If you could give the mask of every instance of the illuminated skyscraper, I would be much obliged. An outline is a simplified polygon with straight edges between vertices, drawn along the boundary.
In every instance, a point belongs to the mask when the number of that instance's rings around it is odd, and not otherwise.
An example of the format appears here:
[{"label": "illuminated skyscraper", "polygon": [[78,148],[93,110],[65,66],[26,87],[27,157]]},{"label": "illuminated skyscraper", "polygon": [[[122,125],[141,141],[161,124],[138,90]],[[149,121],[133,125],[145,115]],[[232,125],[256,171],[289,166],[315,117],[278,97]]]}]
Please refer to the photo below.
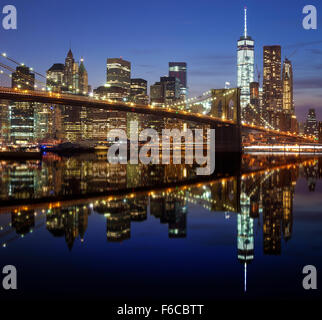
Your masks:
[{"label": "illuminated skyscraper", "polygon": [[30,68],[23,65],[16,67],[16,72],[12,73],[12,88],[18,88],[24,90],[34,90],[35,80],[35,74],[31,72]]},{"label": "illuminated skyscraper", "polygon": [[238,43],[237,66],[237,85],[241,90],[241,97],[240,97],[242,112],[242,119],[243,117],[243,111],[250,102],[250,83],[254,81],[254,41],[251,37],[247,35],[247,8],[245,8],[245,14],[244,35],[239,38]]},{"label": "illuminated skyscraper", "polygon": [[[34,103],[26,102],[13,102],[9,107],[10,129],[10,133],[11,141],[18,144],[24,144],[33,141],[34,137]],[[16,72],[12,73],[12,88],[19,88],[25,90],[34,90],[35,74],[31,72],[29,68],[25,66],[19,66],[16,68]]]},{"label": "illuminated skyscraper", "polygon": [[64,86],[66,86],[67,90],[67,91],[74,92],[76,89],[74,82],[75,62],[72,51],[70,49],[65,60],[64,77]]},{"label": "illuminated skyscraper", "polygon": [[136,103],[141,104],[147,105],[148,103],[147,86],[147,81],[143,79],[139,78],[134,78],[136,79],[131,79],[131,90],[130,97],[131,95],[131,100]]},{"label": "illuminated skyscraper", "polygon": [[161,106],[164,104],[163,93],[161,82],[156,82],[155,84],[150,86],[150,102],[152,105]]},{"label": "illuminated skyscraper", "polygon": [[278,122],[276,118],[276,114],[283,111],[282,109],[283,99],[282,92],[281,69],[281,46],[264,46],[263,51],[263,92],[264,94],[263,98],[264,116],[267,121],[272,125],[276,127]]},{"label": "illuminated skyscraper", "polygon": [[79,68],[79,93],[83,95],[87,95],[88,91],[88,74],[86,70],[84,65],[84,61],[83,58],[81,58]]},{"label": "illuminated skyscraper", "polygon": [[180,81],[178,78],[174,77],[161,77],[160,80],[162,86],[163,92],[164,103],[167,104],[172,104],[176,102],[180,97]]},{"label": "illuminated skyscraper", "polygon": [[174,77],[178,79],[180,84],[180,95],[181,99],[185,100],[187,96],[187,63],[183,62],[169,62],[169,77]]},{"label": "illuminated skyscraper", "polygon": [[131,79],[131,63],[128,61],[124,60],[121,58],[110,58],[108,59],[107,60],[107,84],[111,87],[119,87],[125,89],[126,89],[127,95],[131,94],[130,93]]},{"label": "illuminated skyscraper", "polygon": [[160,82],[156,82],[154,85],[150,86],[150,100],[151,104],[158,106],[164,106],[164,104],[168,105],[172,104],[176,102],[180,99],[180,81],[178,78],[174,77],[168,77],[164,76],[166,77],[160,77]]},{"label": "illuminated skyscraper", "polygon": [[293,74],[291,61],[286,58],[284,61],[283,66],[282,82],[283,84],[283,112],[289,114],[294,114],[293,90]]},{"label": "illuminated skyscraper", "polygon": [[312,135],[318,137],[318,123],[317,121],[315,109],[309,109],[305,125],[305,129],[304,130],[305,134]]},{"label": "illuminated skyscraper", "polygon": [[[131,63],[121,58],[107,58],[107,91],[106,98],[116,100],[122,101],[126,101],[130,98],[131,82]],[[114,111],[109,114],[109,118],[108,129],[119,129],[126,130],[127,124],[127,114],[124,112],[118,112]]]},{"label": "illuminated skyscraper", "polygon": [[47,74],[46,81],[46,86],[55,92],[61,92],[62,90],[63,85],[64,81],[64,75],[65,65],[60,63],[56,63],[52,65],[52,67],[45,73]]}]

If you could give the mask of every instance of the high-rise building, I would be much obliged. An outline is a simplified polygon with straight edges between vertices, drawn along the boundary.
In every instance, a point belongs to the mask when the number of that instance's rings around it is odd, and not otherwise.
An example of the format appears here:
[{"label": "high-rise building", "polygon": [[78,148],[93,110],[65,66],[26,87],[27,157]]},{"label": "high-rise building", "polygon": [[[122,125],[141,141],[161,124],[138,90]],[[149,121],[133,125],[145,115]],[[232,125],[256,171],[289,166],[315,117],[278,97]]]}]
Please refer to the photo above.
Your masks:
[{"label": "high-rise building", "polygon": [[84,64],[84,60],[85,59],[81,58],[78,72],[79,74],[79,83],[78,90],[79,88],[79,93],[83,95],[87,95],[88,93],[88,74],[85,68]]},{"label": "high-rise building", "polygon": [[263,93],[264,117],[271,125],[276,127],[276,113],[282,112],[282,92],[281,69],[281,46],[264,46],[263,51],[263,60],[264,58],[263,67]]},{"label": "high-rise building", "polygon": [[241,90],[241,94],[240,99],[242,111],[242,118],[243,116],[243,111],[246,106],[250,103],[250,83],[254,81],[254,41],[247,33],[247,8],[243,11],[245,12],[244,31],[244,35],[240,37],[237,43],[238,44],[237,63],[237,85]]},{"label": "high-rise building", "polygon": [[153,105],[157,106],[161,106],[164,104],[163,93],[161,82],[156,82],[155,84],[150,86],[150,103]]},{"label": "high-rise building", "polygon": [[43,139],[50,138],[54,137],[55,126],[54,116],[55,118],[55,107],[38,103],[34,105],[34,137],[36,141],[42,140]]},{"label": "high-rise building", "polygon": [[251,82],[250,85],[250,103],[254,106],[255,106],[258,111],[260,106],[259,88],[259,83],[257,82]]},{"label": "high-rise building", "polygon": [[[129,99],[131,87],[131,63],[121,58],[107,58],[107,84],[108,88],[106,97],[110,99],[127,101]],[[110,112],[109,118],[108,129],[121,129],[126,130],[127,126],[127,114],[124,112]]]},{"label": "high-rise building", "polygon": [[283,112],[287,114],[294,114],[293,90],[293,76],[292,65],[291,61],[286,58],[284,61],[283,66],[282,80],[283,88]]},{"label": "high-rise building", "polygon": [[[16,102],[9,106],[10,133],[11,142],[19,144],[25,144],[34,141],[34,104],[27,102]],[[29,68],[25,66],[17,66],[16,71],[12,75],[12,88],[17,88],[25,90],[34,90],[35,78],[35,74],[30,72]]]},{"label": "high-rise building", "polygon": [[9,106],[10,124],[10,137],[12,142],[18,144],[25,144],[34,141],[34,104],[27,102],[16,102]]},{"label": "high-rise building", "polygon": [[158,106],[170,105],[176,102],[180,99],[180,82],[178,78],[174,77],[166,77],[166,76],[160,78],[160,82],[156,82],[155,84],[150,87],[150,100],[151,104]]},{"label": "high-rise building", "polygon": [[67,89],[67,91],[74,92],[76,89],[75,83],[75,78],[74,74],[75,70],[75,62],[72,51],[70,49],[65,60],[64,75],[64,85]]},{"label": "high-rise building", "polygon": [[73,65],[73,77],[72,81],[73,93],[79,94],[80,93],[79,88],[79,65],[76,61]]},{"label": "high-rise building", "polygon": [[9,101],[5,100],[0,100],[0,145],[2,142],[6,143],[8,142],[10,135],[10,131],[9,112]]},{"label": "high-rise building", "polygon": [[16,68],[16,72],[12,73],[12,88],[18,88],[24,90],[34,90],[35,82],[35,74],[31,72],[30,68],[22,65],[17,67]]},{"label": "high-rise building", "polygon": [[161,86],[162,86],[164,102],[166,104],[172,104],[179,100],[180,98],[180,82],[178,78],[174,77],[161,77],[160,80]]},{"label": "high-rise building", "polygon": [[320,121],[319,124],[319,143],[322,143],[322,121]]},{"label": "high-rise building", "polygon": [[131,79],[131,88],[130,93],[131,101],[135,102],[136,103],[146,105],[148,104],[147,85],[147,81],[143,79],[137,78],[133,79]]},{"label": "high-rise building", "polygon": [[305,134],[312,135],[318,137],[319,132],[315,109],[309,109],[309,110],[306,121],[304,131]]},{"label": "high-rise building", "polygon": [[47,70],[46,74],[47,74],[46,80],[46,84],[47,88],[55,92],[61,92],[64,85],[63,86],[64,80],[64,72],[65,68],[64,64],[58,63],[56,63],[51,66],[51,68]]},{"label": "high-rise building", "polygon": [[169,62],[169,77],[174,77],[178,79],[179,80],[180,92],[180,97],[182,100],[186,100],[187,96],[187,63],[185,62]]},{"label": "high-rise building", "polygon": [[251,82],[250,85],[250,105],[246,106],[246,108],[244,108],[243,119],[245,122],[259,125],[263,125],[260,117],[261,113],[260,94],[259,82]]},{"label": "high-rise building", "polygon": [[131,80],[131,63],[128,61],[124,60],[121,58],[108,58],[107,61],[107,84],[111,87],[119,87],[125,89],[128,95],[130,94]]}]

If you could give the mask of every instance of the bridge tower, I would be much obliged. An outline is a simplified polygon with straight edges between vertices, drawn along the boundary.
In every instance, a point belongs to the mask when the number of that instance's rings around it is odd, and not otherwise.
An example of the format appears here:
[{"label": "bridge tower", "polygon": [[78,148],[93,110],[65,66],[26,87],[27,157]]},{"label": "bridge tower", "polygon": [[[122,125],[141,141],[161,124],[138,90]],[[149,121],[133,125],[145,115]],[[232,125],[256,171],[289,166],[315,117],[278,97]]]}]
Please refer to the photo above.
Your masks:
[{"label": "bridge tower", "polygon": [[[242,152],[241,134],[241,88],[235,88],[231,89],[212,89],[212,101],[210,115],[214,116],[223,120],[216,122],[211,127],[216,130],[216,144],[215,149],[217,154],[223,154],[230,157],[232,153],[236,156]],[[229,120],[229,122],[225,122],[224,120]]]}]

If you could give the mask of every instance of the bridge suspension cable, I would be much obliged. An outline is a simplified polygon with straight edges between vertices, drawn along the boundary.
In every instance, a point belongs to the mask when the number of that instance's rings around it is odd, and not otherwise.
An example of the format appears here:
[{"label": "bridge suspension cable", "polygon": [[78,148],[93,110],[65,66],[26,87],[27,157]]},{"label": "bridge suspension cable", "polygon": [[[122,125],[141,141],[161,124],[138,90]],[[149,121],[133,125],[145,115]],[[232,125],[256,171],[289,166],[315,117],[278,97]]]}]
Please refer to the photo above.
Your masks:
[{"label": "bridge suspension cable", "polygon": [[[20,77],[26,80],[32,82],[30,83],[35,82],[37,84],[46,88],[46,83],[45,83],[27,75],[20,72],[7,65],[0,62],[0,68],[2,68],[9,71],[13,73],[18,73]],[[2,73],[12,78],[12,75],[5,72]],[[34,86],[37,87],[37,85]]]},{"label": "bridge suspension cable", "polygon": [[[1,55],[8,60],[14,63],[19,66],[25,66],[25,64],[24,63],[20,63],[14,59],[10,57],[5,53],[2,53]],[[42,74],[36,71],[31,67],[30,66],[30,70],[34,73],[41,77],[47,79],[45,78],[47,77]]]}]

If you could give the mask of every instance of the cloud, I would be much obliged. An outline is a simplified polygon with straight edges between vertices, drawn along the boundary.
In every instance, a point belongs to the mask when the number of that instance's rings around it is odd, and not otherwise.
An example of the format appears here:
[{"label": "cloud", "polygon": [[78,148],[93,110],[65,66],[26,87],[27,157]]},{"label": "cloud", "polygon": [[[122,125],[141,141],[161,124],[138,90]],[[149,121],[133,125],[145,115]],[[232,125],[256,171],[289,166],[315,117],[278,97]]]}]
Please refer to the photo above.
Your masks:
[{"label": "cloud", "polygon": [[321,39],[320,41],[304,42],[295,43],[293,44],[284,46],[285,49],[292,48],[296,48],[297,50],[297,48],[306,46],[311,45],[320,44],[322,43]]},{"label": "cloud", "polygon": [[139,48],[135,48],[130,50],[129,51],[129,52],[135,55],[149,55],[159,53],[163,50],[159,48],[153,48],[143,49]]},{"label": "cloud", "polygon": [[322,89],[322,78],[311,78],[307,79],[302,79],[296,80],[294,81],[294,85],[296,89]]},{"label": "cloud", "polygon": [[144,64],[139,64],[136,66],[142,68],[146,68],[151,69],[156,67],[154,65]]},{"label": "cloud", "polygon": [[192,57],[193,59],[199,62],[208,64],[211,63],[215,63],[219,65],[231,65],[233,62],[233,65],[236,61],[236,56],[232,55],[216,54],[212,54],[208,55],[204,55]]},{"label": "cloud", "polygon": [[209,77],[212,76],[212,77],[216,75],[217,74],[213,71],[209,70],[191,70],[189,73],[190,75],[195,76]]},{"label": "cloud", "polygon": [[322,50],[320,49],[313,48],[311,49],[307,49],[308,52],[315,55],[322,55]]}]

